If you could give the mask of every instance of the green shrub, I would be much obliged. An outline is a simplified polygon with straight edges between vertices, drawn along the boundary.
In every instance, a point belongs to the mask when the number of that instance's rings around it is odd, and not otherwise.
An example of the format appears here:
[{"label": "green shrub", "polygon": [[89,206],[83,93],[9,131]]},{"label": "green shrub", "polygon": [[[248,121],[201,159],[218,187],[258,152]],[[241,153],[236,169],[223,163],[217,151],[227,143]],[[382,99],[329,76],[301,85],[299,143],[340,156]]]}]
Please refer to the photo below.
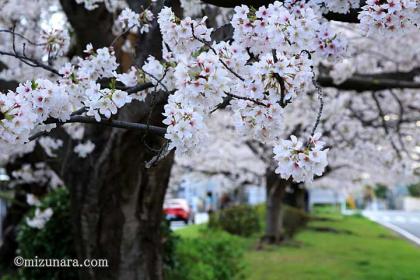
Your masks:
[{"label": "green shrub", "polygon": [[14,275],[10,275],[9,274],[2,276],[0,279],[1,280],[19,280],[18,276]]},{"label": "green shrub", "polygon": [[416,197],[420,197],[420,183],[416,183],[418,184],[413,184],[408,187],[408,190],[411,196]]},{"label": "green shrub", "polygon": [[[290,239],[301,229],[305,227],[309,221],[311,217],[304,210],[283,204],[283,224],[285,236]],[[260,221],[264,229],[266,226],[266,204],[261,204],[256,206],[257,211]]]},{"label": "green shrub", "polygon": [[240,236],[248,237],[255,233],[259,232],[261,228],[259,214],[256,208],[251,206],[245,205],[241,205],[237,206],[234,206],[220,211],[211,215],[209,223],[209,227],[215,229],[221,229],[229,233]]},{"label": "green shrub", "polygon": [[179,239],[176,244],[175,257],[174,255],[175,266],[165,271],[165,280],[236,280],[243,279],[243,244],[239,239],[224,232],[210,230],[205,232],[198,238],[189,238]]},{"label": "green shrub", "polygon": [[387,198],[388,188],[386,185],[378,184],[375,186],[374,193],[375,191],[375,196],[380,199],[385,199]]},{"label": "green shrub", "polygon": [[163,218],[162,220],[161,231],[162,244],[163,252],[163,259],[164,269],[172,269],[175,267],[176,249],[176,244],[180,241],[180,237],[174,234],[170,227],[170,223]]},{"label": "green shrub", "polygon": [[310,218],[303,210],[285,205],[284,208],[283,221],[285,232],[286,237],[288,238],[292,238],[298,231],[306,226]]},{"label": "green shrub", "polygon": [[[31,228],[26,223],[26,218],[32,218],[34,214],[35,209],[31,209],[21,222],[17,235],[18,249],[17,254],[25,259],[34,259],[36,255],[40,259],[46,258],[49,259],[74,259],[76,255],[71,232],[71,222],[68,190],[64,188],[57,188],[48,194],[42,199],[40,209],[52,208],[53,212],[52,216],[42,229]],[[37,280],[35,279],[78,279],[77,274],[77,270],[70,268],[55,268],[51,269],[45,268],[23,268],[18,271],[19,279]]]}]

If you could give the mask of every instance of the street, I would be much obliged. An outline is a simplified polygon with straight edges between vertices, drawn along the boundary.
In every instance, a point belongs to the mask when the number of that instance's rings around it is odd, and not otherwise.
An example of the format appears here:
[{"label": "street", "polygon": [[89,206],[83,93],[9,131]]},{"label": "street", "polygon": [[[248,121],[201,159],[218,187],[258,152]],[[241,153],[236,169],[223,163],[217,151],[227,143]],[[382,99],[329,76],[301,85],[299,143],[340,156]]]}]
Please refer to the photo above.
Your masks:
[{"label": "street", "polygon": [[401,235],[420,246],[420,211],[412,212],[392,210],[387,210],[385,211],[363,211],[363,215],[369,219],[378,223],[396,232]]}]

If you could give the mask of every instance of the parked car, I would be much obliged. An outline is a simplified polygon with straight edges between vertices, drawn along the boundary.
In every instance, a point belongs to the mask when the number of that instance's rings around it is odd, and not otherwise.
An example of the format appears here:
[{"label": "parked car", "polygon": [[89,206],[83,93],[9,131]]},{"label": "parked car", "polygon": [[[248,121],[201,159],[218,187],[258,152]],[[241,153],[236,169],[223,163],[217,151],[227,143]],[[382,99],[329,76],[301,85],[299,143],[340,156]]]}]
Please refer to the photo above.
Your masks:
[{"label": "parked car", "polygon": [[175,199],[169,199],[165,201],[164,206],[164,212],[166,216],[166,220],[171,221],[183,221],[186,225],[191,220],[192,214],[190,209],[186,200],[181,198],[177,198]]}]

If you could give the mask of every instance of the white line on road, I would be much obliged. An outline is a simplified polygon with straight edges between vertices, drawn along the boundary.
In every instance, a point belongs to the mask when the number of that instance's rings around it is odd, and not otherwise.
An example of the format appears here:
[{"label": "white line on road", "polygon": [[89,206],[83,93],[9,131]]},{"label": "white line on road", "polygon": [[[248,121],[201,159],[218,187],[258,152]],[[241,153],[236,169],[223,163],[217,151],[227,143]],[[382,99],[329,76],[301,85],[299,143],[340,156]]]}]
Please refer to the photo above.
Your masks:
[{"label": "white line on road", "polygon": [[388,228],[394,231],[413,242],[417,245],[420,246],[420,238],[401,228],[395,225],[388,222],[382,221],[379,219],[373,216],[366,213],[363,213],[364,216],[371,220]]}]

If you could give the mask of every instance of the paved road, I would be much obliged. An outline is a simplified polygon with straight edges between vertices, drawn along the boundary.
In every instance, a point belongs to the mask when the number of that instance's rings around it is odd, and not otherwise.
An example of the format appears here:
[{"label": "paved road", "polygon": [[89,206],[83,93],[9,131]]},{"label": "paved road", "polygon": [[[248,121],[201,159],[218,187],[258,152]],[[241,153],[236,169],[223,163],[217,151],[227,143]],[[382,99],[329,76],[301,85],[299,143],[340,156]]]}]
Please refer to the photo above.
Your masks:
[{"label": "paved road", "polygon": [[414,242],[420,245],[420,211],[413,212],[399,211],[392,211],[388,210],[386,211],[364,211],[363,215],[370,219],[383,225],[393,230],[409,239]]}]

